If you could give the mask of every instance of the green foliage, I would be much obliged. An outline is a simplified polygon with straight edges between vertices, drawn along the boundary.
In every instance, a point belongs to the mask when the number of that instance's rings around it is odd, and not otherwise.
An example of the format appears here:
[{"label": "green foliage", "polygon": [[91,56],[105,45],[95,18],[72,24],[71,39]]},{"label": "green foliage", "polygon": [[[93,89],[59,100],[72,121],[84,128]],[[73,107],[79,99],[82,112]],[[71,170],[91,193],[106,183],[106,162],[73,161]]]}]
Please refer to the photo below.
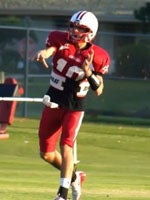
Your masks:
[{"label": "green foliage", "polygon": [[150,31],[150,2],[148,2],[145,4],[146,5],[138,9],[134,10],[134,14],[135,18],[141,21],[142,23],[142,32],[145,33],[149,33]]},{"label": "green foliage", "polygon": [[116,74],[120,76],[127,77],[145,78],[149,78],[150,76],[150,46],[145,45],[140,43],[136,44],[137,43],[129,45],[128,45],[121,47],[118,51],[116,59]]},{"label": "green foliage", "polygon": [[143,22],[150,23],[150,2],[148,2],[145,4],[146,5],[140,8],[135,10],[134,13],[135,18]]},{"label": "green foliage", "polygon": [[3,25],[16,26],[21,25],[21,21],[18,17],[12,16],[8,17],[1,17],[0,20],[1,25]]}]

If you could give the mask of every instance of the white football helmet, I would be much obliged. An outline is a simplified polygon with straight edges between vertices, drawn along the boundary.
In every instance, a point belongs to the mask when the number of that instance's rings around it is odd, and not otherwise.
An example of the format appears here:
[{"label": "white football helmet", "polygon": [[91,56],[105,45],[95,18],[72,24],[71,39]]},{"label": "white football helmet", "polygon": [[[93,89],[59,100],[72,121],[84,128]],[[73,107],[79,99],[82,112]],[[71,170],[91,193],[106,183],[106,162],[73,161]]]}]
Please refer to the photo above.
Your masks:
[{"label": "white football helmet", "polygon": [[[92,12],[84,11],[78,11],[77,13],[73,14],[73,15],[70,20],[69,25],[69,33],[70,39],[74,42],[78,42],[82,41],[86,42],[90,42],[95,38],[98,28],[98,21],[96,17]],[[75,32],[75,30],[76,29],[79,31]]]}]

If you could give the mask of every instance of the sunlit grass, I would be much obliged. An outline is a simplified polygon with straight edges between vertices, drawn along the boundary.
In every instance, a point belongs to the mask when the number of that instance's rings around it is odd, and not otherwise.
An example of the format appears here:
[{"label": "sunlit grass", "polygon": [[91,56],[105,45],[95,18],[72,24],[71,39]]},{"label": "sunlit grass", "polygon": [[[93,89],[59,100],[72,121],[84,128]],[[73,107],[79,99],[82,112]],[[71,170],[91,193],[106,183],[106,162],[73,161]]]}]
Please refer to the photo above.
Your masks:
[{"label": "sunlit grass", "polygon": [[[150,160],[149,158],[150,150],[149,146],[150,142],[150,131],[149,127],[132,126],[120,124],[88,123],[84,122],[81,128],[78,139],[78,158],[80,162],[78,166],[78,170],[84,170],[87,174],[85,183],[83,185],[83,192],[81,200],[148,200],[150,196]],[[14,124],[8,128],[10,135],[10,139],[0,141],[0,152],[1,156],[0,163],[0,200],[42,200],[53,200],[57,191],[59,183],[59,172],[46,163],[41,160],[39,156],[38,138],[37,134],[39,121],[34,119],[16,118]]]}]

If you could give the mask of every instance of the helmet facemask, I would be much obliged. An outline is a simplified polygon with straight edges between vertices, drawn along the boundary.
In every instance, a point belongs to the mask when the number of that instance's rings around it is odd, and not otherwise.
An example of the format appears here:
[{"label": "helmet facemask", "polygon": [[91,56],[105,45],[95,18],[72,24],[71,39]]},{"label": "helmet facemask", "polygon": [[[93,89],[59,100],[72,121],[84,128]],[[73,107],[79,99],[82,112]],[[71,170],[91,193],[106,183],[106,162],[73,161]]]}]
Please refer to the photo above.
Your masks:
[{"label": "helmet facemask", "polygon": [[91,30],[88,27],[81,25],[77,22],[70,22],[69,25],[69,35],[72,42],[90,42],[91,40],[91,35],[93,35]]}]

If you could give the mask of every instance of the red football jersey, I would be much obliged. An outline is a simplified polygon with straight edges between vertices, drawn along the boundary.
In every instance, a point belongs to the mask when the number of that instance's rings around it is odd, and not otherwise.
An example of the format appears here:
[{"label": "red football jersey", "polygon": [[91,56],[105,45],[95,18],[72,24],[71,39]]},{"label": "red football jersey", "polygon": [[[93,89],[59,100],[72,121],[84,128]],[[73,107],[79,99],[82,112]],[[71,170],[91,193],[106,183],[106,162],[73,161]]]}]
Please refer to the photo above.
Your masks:
[{"label": "red football jersey", "polygon": [[84,101],[90,85],[85,77],[84,71],[82,69],[82,65],[88,54],[93,48],[94,52],[94,56],[93,61],[90,67],[92,71],[96,74],[104,74],[108,72],[109,65],[110,63],[110,59],[108,54],[105,50],[98,46],[94,44],[89,43],[86,49],[79,50],[73,43],[69,41],[69,37],[68,32],[54,31],[49,34],[46,43],[46,47],[50,47],[52,46],[56,47],[56,52],[53,58],[53,66],[50,78],[50,87],[47,93],[50,95],[52,101],[59,104],[61,106],[67,107],[67,108],[75,110],[84,110]]}]

